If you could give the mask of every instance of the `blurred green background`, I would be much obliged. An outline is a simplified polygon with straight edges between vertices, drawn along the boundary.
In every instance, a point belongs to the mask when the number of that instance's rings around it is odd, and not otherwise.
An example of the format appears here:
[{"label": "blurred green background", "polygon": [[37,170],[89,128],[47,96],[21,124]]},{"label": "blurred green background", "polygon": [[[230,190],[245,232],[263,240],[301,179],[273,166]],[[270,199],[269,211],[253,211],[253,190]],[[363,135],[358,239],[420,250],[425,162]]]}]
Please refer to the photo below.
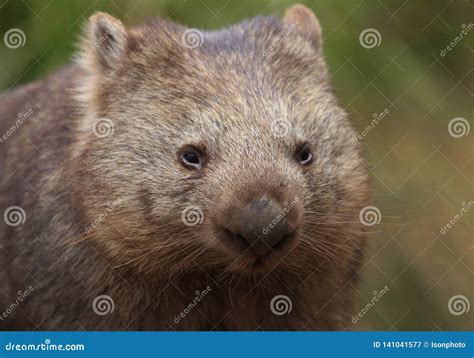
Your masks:
[{"label": "blurred green background", "polygon": [[[376,302],[357,323],[356,330],[473,330],[473,309],[458,315],[450,313],[449,301],[453,296],[462,295],[465,304],[473,302],[474,240],[474,205],[444,235],[439,231],[462,210],[463,204],[474,200],[473,82],[474,42],[473,0],[421,1],[363,1],[320,0],[316,1],[299,1],[315,11],[323,27],[324,49],[333,78],[334,88],[343,106],[350,112],[359,131],[367,127],[375,114],[389,113],[363,138],[374,188],[373,203],[382,213],[382,222],[369,228],[370,247],[359,288],[358,311],[371,302],[374,292],[388,286],[389,292]],[[97,10],[106,11],[130,25],[138,24],[148,17],[163,16],[195,28],[216,29],[253,16],[273,14],[281,15],[293,1],[209,1],[205,0],[149,1],[78,1],[48,0],[40,1],[0,0],[0,36],[12,28],[20,28],[26,35],[26,45],[12,50],[0,42],[0,90],[27,83],[59,68],[71,59],[82,26],[88,17]],[[367,28],[375,29],[380,34],[378,46],[366,48],[360,44],[359,35]],[[450,120],[464,117],[464,135],[457,139],[448,132]],[[453,40],[455,46],[445,54],[441,53]],[[466,28],[461,40],[454,39]]]}]

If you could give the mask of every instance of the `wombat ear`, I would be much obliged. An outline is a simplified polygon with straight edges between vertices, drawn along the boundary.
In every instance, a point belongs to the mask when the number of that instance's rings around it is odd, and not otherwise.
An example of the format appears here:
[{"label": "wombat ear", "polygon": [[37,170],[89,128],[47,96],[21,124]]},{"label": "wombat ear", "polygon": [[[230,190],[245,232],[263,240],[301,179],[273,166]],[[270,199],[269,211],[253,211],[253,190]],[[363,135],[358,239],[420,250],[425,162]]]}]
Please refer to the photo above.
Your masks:
[{"label": "wombat ear", "polygon": [[321,35],[322,32],[320,24],[317,18],[313,12],[304,5],[296,4],[286,10],[285,14],[283,18],[283,22],[287,25],[293,27],[297,33],[312,43],[312,44],[316,50],[319,50],[322,42]]},{"label": "wombat ear", "polygon": [[82,45],[82,49],[90,58],[97,65],[103,70],[114,69],[126,51],[128,36],[127,31],[121,21],[103,12],[98,12],[90,18],[86,28],[85,40]]}]

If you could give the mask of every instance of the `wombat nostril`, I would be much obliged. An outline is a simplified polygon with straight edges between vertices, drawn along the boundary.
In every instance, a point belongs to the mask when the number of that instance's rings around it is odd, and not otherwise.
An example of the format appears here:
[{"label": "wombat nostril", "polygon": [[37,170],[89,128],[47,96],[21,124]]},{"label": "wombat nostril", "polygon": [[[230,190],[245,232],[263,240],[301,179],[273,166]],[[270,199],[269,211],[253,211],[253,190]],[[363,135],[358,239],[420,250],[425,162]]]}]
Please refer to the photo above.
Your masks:
[{"label": "wombat nostril", "polygon": [[249,243],[248,242],[242,235],[238,234],[234,234],[234,239],[240,243],[243,245],[241,246],[249,246]]},{"label": "wombat nostril", "polygon": [[247,239],[243,236],[239,234],[234,233],[233,231],[227,228],[226,227],[223,231],[223,235],[220,235],[221,238],[226,246],[230,247],[239,252],[243,252],[244,251],[250,247],[250,245]]}]

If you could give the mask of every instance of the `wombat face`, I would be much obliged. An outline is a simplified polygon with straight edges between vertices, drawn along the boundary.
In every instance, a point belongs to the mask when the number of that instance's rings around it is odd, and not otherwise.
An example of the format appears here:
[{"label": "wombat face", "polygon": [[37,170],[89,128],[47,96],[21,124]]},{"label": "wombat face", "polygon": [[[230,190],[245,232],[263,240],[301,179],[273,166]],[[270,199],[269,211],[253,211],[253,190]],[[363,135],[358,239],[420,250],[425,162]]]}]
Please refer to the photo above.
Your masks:
[{"label": "wombat face", "polygon": [[[81,125],[80,156],[85,171],[95,178],[85,204],[91,221],[111,202],[116,203],[105,220],[90,233],[114,259],[149,272],[156,270],[174,272],[212,266],[237,271],[259,272],[277,267],[294,270],[313,270],[322,260],[335,258],[342,262],[349,261],[361,243],[354,236],[360,230],[358,216],[367,196],[366,172],[346,114],[337,104],[329,88],[327,71],[320,47],[321,37],[319,24],[312,12],[301,6],[293,6],[283,18],[259,18],[216,32],[192,32],[177,24],[160,21],[127,31],[119,21],[104,14],[97,14],[90,21],[80,62],[84,75],[81,81],[79,99],[86,109],[86,120]],[[91,134],[91,126],[99,130],[104,121],[111,127],[107,136]]]}]

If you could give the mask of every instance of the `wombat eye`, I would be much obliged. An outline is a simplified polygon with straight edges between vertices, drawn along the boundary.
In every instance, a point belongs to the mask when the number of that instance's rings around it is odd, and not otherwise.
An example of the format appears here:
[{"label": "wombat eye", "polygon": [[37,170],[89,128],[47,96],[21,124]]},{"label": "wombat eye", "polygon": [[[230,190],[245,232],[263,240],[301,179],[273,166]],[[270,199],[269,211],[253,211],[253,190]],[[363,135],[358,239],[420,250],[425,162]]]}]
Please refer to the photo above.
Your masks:
[{"label": "wombat eye", "polygon": [[180,150],[180,159],[183,166],[189,169],[196,170],[196,169],[200,169],[202,166],[202,155],[201,151],[196,148],[192,146],[186,146]]},{"label": "wombat eye", "polygon": [[313,160],[313,156],[310,149],[307,145],[303,145],[297,150],[296,155],[296,159],[299,163],[300,164],[305,166],[311,164]]}]

